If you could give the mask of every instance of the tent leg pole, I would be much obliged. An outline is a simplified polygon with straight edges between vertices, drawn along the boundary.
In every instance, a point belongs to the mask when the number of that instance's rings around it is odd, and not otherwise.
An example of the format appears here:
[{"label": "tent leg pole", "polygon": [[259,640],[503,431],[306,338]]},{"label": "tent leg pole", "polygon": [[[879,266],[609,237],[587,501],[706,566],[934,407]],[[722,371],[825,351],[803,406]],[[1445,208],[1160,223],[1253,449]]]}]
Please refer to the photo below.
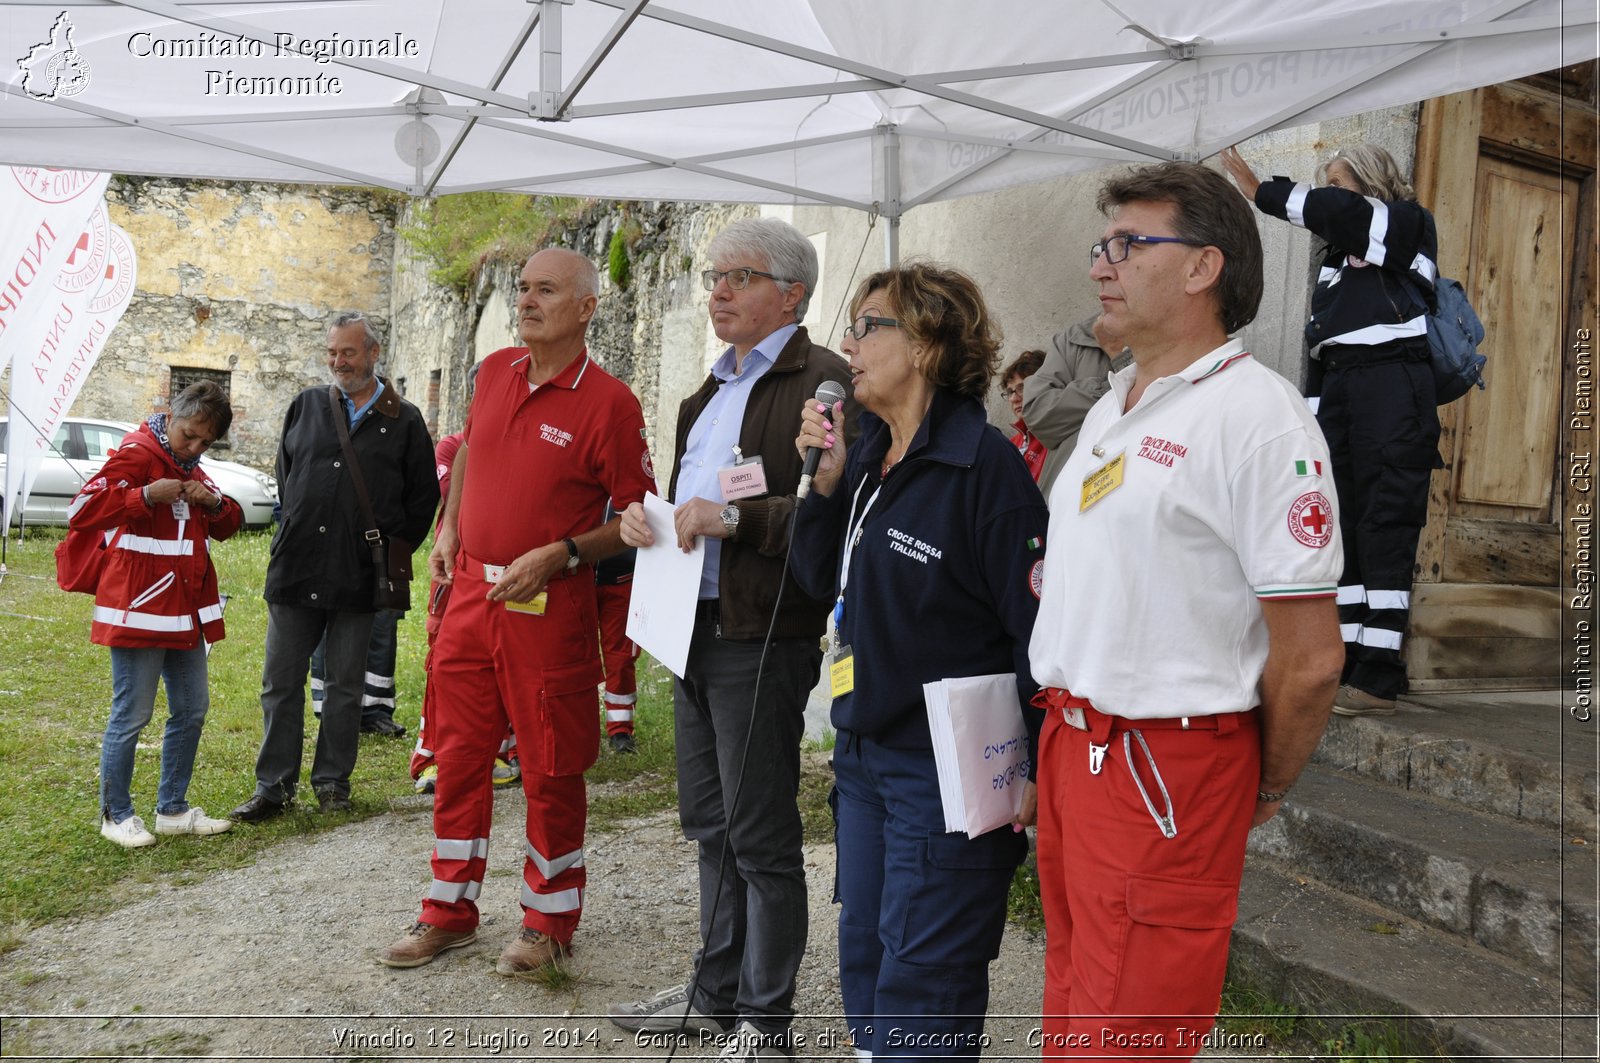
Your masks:
[{"label": "tent leg pole", "polygon": [[900,257],[899,247],[900,227],[900,216],[888,217],[884,232],[884,242],[885,268],[893,268],[898,266]]}]

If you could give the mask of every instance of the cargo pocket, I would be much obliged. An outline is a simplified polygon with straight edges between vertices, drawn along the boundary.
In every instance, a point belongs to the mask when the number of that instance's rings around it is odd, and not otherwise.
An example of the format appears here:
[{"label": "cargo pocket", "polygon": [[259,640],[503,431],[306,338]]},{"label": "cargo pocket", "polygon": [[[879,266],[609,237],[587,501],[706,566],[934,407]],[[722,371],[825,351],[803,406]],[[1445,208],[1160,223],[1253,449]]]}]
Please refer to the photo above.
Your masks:
[{"label": "cargo pocket", "polygon": [[1381,466],[1368,513],[1380,516],[1378,524],[1415,528],[1421,528],[1426,522],[1428,491],[1432,470],[1442,464],[1436,444],[1418,443],[1397,443],[1384,446],[1380,453]]},{"label": "cargo pocket", "polygon": [[518,751],[525,765],[531,758],[540,774],[555,776],[580,774],[592,766],[598,757],[600,737],[598,686],[603,677],[595,660],[543,668],[539,707],[542,748],[519,738]]},{"label": "cargo pocket", "polygon": [[1213,1014],[1217,1007],[1226,966],[1229,940],[1237,916],[1238,888],[1236,884],[1129,874],[1125,894],[1127,923],[1117,968],[1117,986],[1111,997],[1114,1013],[1160,1015]]},{"label": "cargo pocket", "polygon": [[928,835],[922,847],[921,867],[905,879],[886,881],[884,909],[901,908],[883,926],[900,935],[896,955],[902,960],[937,967],[989,962],[996,958],[1004,925],[1007,895],[1017,866],[1027,857],[1027,835],[1005,826],[972,840],[960,833]]}]

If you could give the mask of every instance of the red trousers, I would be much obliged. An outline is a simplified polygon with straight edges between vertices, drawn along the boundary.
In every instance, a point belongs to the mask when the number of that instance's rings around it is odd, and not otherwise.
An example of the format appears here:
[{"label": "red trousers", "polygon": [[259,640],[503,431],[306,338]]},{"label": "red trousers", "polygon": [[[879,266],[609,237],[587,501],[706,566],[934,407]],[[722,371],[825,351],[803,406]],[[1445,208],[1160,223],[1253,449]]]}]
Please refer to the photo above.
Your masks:
[{"label": "red trousers", "polygon": [[[1120,720],[1086,709],[1091,732],[1068,726],[1060,709],[1049,710],[1040,741],[1039,770],[1038,866],[1047,937],[1043,1036],[1045,1057],[1189,1058],[1199,1052],[1219,1005],[1260,769],[1260,737],[1256,712],[1190,719],[1192,730],[1176,729],[1177,721]],[[1098,773],[1091,770],[1091,745],[1105,747]],[[1170,796],[1170,838],[1157,821],[1167,813]]]},{"label": "red trousers", "polygon": [[[428,646],[424,661],[425,683],[422,708],[419,714],[416,742],[409,765],[409,774],[412,779],[418,779],[425,769],[435,763],[429,735],[428,718],[432,715],[434,702],[433,664],[434,660],[434,646],[450,596],[451,585],[430,581],[428,612],[424,622]],[[500,748],[498,758],[514,764],[517,760],[515,734],[508,728]]]},{"label": "red trousers", "polygon": [[502,603],[487,601],[481,567],[469,561],[457,565],[450,601],[434,650],[429,737],[438,771],[435,787],[433,879],[420,919],[453,932],[476,927],[493,807],[490,769],[510,724],[516,733],[526,805],[522,924],[568,943],[579,922],[586,876],[583,845],[587,805],[583,772],[595,762],[599,747],[596,689],[602,675],[594,638],[597,625],[593,578],[587,567],[551,581],[544,616],[508,611]]},{"label": "red trousers", "polygon": [[632,582],[613,585],[598,585],[596,589],[602,651],[605,671],[605,688],[604,699],[606,734],[611,735],[621,733],[632,734],[634,729],[634,710],[637,699],[636,662],[640,652],[638,647],[626,634]]}]

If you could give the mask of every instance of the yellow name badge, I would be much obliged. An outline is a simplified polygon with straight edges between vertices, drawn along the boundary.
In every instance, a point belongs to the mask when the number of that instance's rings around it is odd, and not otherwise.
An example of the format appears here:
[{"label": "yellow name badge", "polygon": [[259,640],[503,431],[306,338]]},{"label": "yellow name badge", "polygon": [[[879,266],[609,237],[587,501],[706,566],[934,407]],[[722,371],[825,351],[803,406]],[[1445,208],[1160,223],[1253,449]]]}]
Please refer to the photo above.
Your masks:
[{"label": "yellow name badge", "polygon": [[854,687],[853,652],[847,647],[841,649],[830,664],[829,669],[831,696],[835,698],[851,693]]},{"label": "yellow name badge", "polygon": [[543,616],[546,610],[548,595],[547,591],[542,591],[530,601],[524,602],[505,601],[504,605],[508,611]]},{"label": "yellow name badge", "polygon": [[1090,472],[1083,480],[1080,501],[1080,513],[1086,511],[1123,483],[1125,451],[1099,468]]}]

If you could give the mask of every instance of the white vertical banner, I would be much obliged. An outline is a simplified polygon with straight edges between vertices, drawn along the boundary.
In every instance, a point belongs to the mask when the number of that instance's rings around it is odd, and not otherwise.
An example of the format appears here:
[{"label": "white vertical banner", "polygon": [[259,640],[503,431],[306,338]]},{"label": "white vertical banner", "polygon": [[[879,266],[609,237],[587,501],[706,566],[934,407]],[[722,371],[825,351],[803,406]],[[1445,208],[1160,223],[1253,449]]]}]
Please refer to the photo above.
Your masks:
[{"label": "white vertical banner", "polygon": [[[75,349],[64,346],[80,328],[92,328],[82,320],[109,281],[113,244],[102,203],[109,174],[10,166],[0,168],[0,368],[11,367],[5,494],[0,501],[0,529],[8,529],[13,508],[17,504],[29,465],[35,471],[49,440],[28,429],[41,422],[52,390],[58,391]],[[28,452],[37,450],[39,456],[28,459]]]}]

